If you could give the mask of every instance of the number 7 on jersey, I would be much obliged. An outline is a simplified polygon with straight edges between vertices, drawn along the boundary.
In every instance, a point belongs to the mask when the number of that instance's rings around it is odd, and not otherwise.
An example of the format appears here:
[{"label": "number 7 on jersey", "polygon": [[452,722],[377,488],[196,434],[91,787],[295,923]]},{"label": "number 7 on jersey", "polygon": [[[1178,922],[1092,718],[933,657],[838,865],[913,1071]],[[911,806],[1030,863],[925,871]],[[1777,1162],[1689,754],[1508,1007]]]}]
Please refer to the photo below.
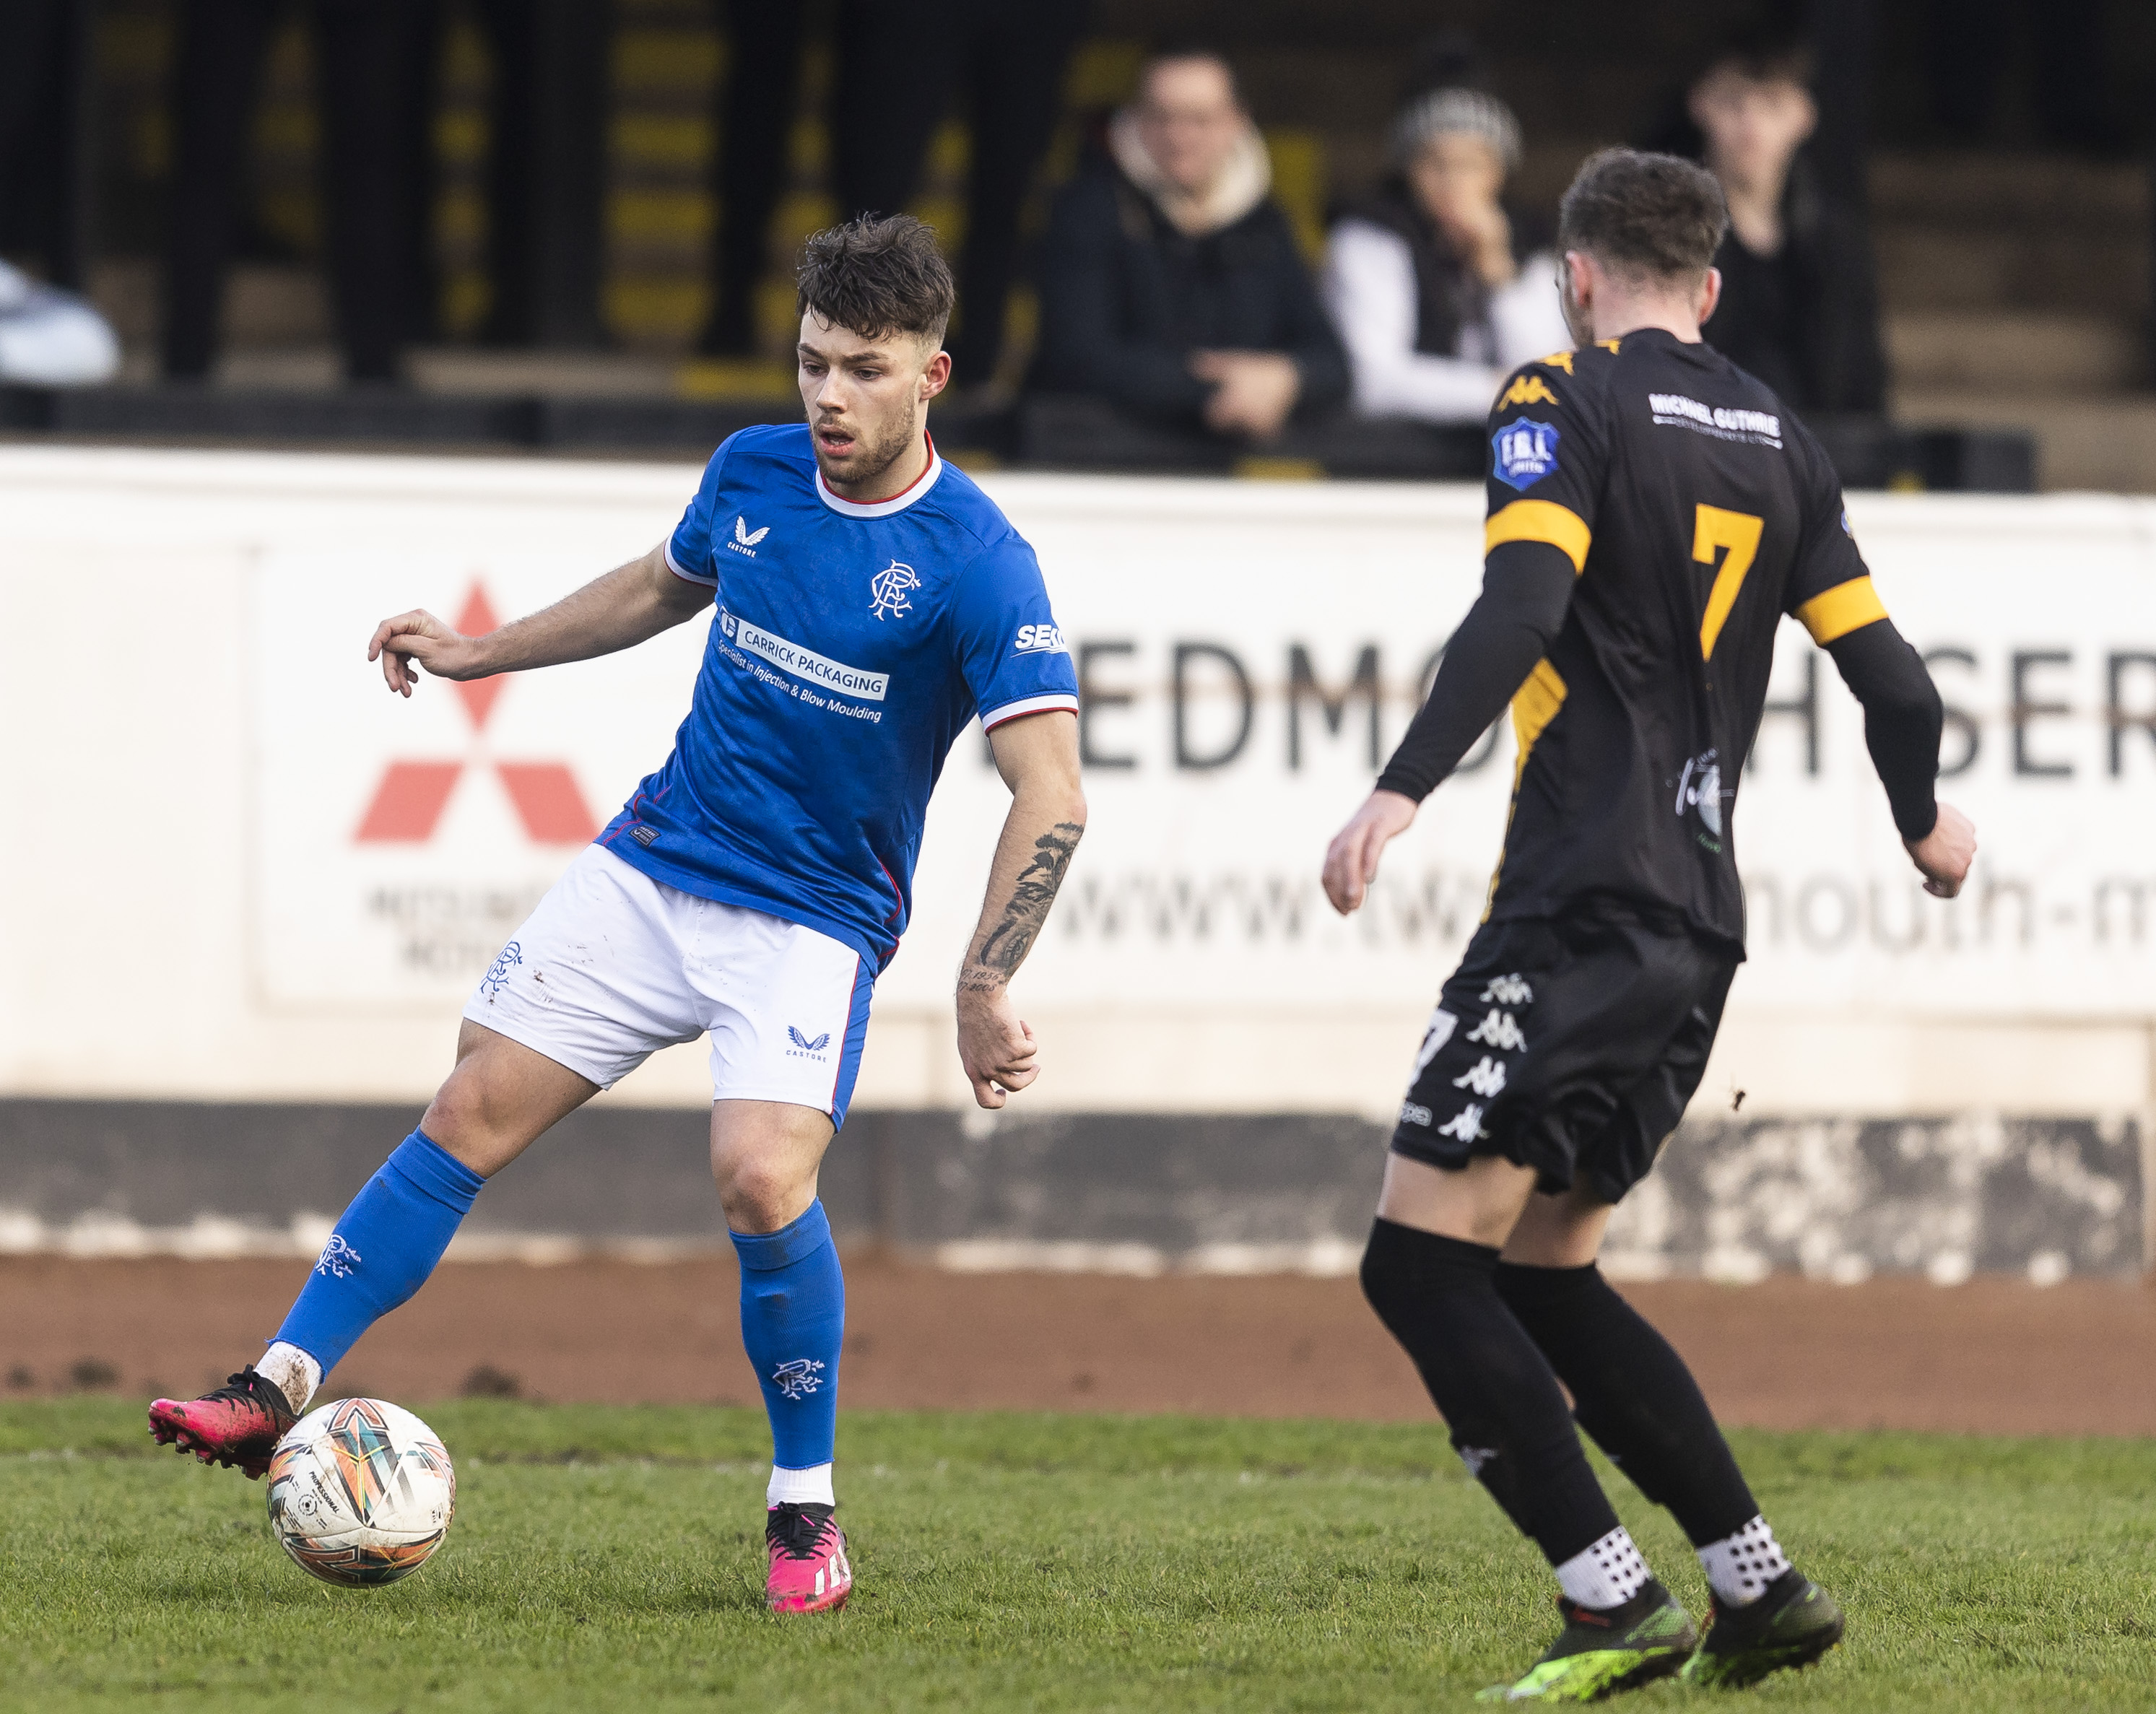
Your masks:
[{"label": "number 7 on jersey", "polygon": [[1702,660],[1711,659],[1715,643],[1736,601],[1744,579],[1757,555],[1764,523],[1761,517],[1702,504],[1697,505],[1693,558],[1697,563],[1714,565],[1717,549],[1725,552],[1709,595],[1700,632]]}]

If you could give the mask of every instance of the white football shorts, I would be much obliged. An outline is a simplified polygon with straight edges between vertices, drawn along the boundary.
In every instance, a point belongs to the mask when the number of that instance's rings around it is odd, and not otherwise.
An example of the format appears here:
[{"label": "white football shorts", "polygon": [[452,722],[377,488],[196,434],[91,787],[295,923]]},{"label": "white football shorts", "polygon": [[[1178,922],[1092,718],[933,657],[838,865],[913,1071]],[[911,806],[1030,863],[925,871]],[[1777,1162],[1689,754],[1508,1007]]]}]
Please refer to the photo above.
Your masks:
[{"label": "white football shorts", "polygon": [[608,1088],[660,1049],[709,1034],[714,1099],[764,1100],[817,1107],[843,1125],[866,1033],[874,974],[855,950],[823,933],[752,909],[701,898],[651,879],[600,845],[582,852],[502,950],[465,1007],[463,1017],[516,1040]]}]

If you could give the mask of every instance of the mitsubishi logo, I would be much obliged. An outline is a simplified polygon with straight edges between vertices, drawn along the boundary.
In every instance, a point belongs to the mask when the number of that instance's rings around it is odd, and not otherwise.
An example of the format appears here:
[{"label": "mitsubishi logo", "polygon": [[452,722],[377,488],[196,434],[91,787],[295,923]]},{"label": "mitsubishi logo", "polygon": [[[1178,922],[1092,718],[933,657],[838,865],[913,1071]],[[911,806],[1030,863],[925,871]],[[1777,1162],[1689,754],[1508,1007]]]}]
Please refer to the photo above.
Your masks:
[{"label": "mitsubishi logo", "polygon": [[[506,762],[471,755],[463,761],[394,761],[389,763],[354,836],[357,843],[424,843],[433,837],[453,792],[468,767],[490,769],[499,779],[528,838],[538,844],[577,844],[589,841],[598,829],[570,769],[562,762]],[[481,738],[492,710],[513,674],[451,684],[470,722],[474,741]],[[465,635],[482,634],[496,628],[498,621],[483,586],[475,581],[454,624]]]}]

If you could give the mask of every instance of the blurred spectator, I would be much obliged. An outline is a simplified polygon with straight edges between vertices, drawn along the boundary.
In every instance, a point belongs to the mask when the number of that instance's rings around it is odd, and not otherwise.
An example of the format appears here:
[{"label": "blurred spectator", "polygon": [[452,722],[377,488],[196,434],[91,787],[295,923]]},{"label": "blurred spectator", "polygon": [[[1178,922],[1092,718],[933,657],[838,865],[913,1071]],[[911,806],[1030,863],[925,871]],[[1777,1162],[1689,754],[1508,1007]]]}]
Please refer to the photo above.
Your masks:
[{"label": "blurred spectator", "polygon": [[1506,104],[1480,90],[1458,85],[1432,90],[1409,101],[1395,120],[1390,137],[1394,170],[1371,194],[1348,205],[1330,234],[1323,280],[1326,300],[1346,342],[1353,371],[1354,403],[1365,414],[1410,417],[1435,423],[1481,422],[1507,372],[1524,361],[1571,346],[1554,281],[1557,261],[1531,222],[1501,199],[1504,183],[1521,159],[1521,127]]},{"label": "blurred spectator", "polygon": [[1799,39],[1764,34],[1739,41],[1713,61],[1691,87],[1687,108],[1702,136],[1702,158],[1722,184],[1729,206],[1730,229],[1715,259],[1722,276],[1722,300],[1703,331],[1709,343],[1770,387],[1799,413],[1881,413],[1886,407],[1887,369],[1881,339],[1875,260],[1861,213],[1820,190],[1799,151],[1817,123],[1817,109],[1808,86],[1809,54]]},{"label": "blurred spectator", "polygon": [[[837,17],[837,61],[830,115],[834,189],[844,215],[901,212],[917,193],[928,146],[957,94],[972,136],[964,235],[957,262],[958,309],[951,342],[954,385],[977,386],[991,381],[1000,360],[1009,295],[1017,269],[1019,213],[1059,115],[1061,79],[1083,28],[1088,0],[842,0]],[[747,353],[755,347],[753,289],[767,268],[767,229],[786,177],[788,145],[798,89],[803,27],[801,0],[737,0],[730,18],[734,55],[727,80],[716,191],[723,217],[715,239],[715,307],[701,344],[710,354]]]},{"label": "blurred spectator", "polygon": [[89,385],[110,379],[119,367],[120,348],[113,331],[93,307],[75,295],[38,284],[4,262],[0,262],[0,382],[44,386]]},{"label": "blurred spectator", "polygon": [[[412,81],[403,71],[418,13],[406,0],[312,0],[315,59],[323,121],[322,173],[327,214],[326,259],[338,337],[350,380],[392,381],[412,310],[405,300],[416,272],[406,254],[415,225],[402,208],[408,175],[403,149]],[[163,364],[169,377],[191,380],[208,376],[218,349],[223,286],[237,218],[265,52],[280,8],[274,0],[183,0],[171,104],[177,131],[177,171],[169,208]]]},{"label": "blurred spectator", "polygon": [[1274,439],[1292,416],[1338,404],[1348,393],[1348,364],[1281,209],[1268,196],[1271,170],[1264,142],[1241,103],[1230,68],[1214,54],[1190,51],[1160,55],[1143,69],[1137,100],[1111,119],[1106,159],[1095,158],[1056,198],[1042,252],[1040,343],[1032,380],[1043,391],[1092,395],[1142,416],[1260,442]]}]

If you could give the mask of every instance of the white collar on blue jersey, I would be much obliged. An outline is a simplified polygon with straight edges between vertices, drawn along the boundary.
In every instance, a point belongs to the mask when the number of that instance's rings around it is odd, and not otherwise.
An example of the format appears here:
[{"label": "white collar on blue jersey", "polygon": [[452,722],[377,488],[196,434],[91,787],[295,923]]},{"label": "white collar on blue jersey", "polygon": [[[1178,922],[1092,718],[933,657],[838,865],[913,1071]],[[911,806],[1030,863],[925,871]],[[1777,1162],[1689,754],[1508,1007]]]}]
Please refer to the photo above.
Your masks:
[{"label": "white collar on blue jersey", "polygon": [[936,485],[943,466],[931,435],[926,435],[930,459],[924,470],[908,487],[899,493],[878,501],[857,502],[836,495],[827,486],[819,465],[814,471],[815,492],[828,507],[844,516],[859,519],[880,518],[903,511],[923,497]]}]

